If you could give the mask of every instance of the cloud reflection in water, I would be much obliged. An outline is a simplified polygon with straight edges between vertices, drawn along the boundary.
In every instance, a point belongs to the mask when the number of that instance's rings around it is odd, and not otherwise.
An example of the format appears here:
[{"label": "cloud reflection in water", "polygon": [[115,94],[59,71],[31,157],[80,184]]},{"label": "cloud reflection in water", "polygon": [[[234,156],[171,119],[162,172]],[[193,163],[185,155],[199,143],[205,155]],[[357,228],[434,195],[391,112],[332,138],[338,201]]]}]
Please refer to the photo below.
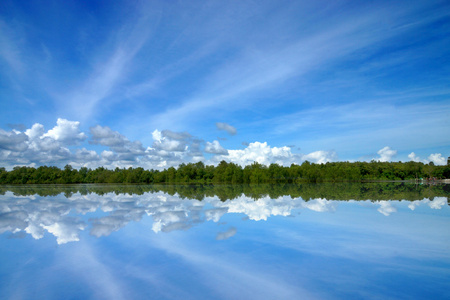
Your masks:
[{"label": "cloud reflection in water", "polygon": [[[316,212],[338,212],[338,205],[346,205],[347,201],[328,200],[323,198],[318,198],[306,201],[301,198],[293,198],[285,196],[274,199],[267,196],[257,200],[252,199],[243,195],[231,200],[221,201],[217,196],[207,197],[202,201],[190,199],[184,199],[161,192],[136,195],[108,193],[103,195],[92,194],[82,195],[78,193],[73,194],[68,198],[61,194],[54,197],[46,197],[34,196],[30,197],[16,196],[9,192],[0,196],[0,233],[9,232],[14,234],[25,231],[35,239],[41,239],[47,231],[55,236],[59,245],[80,240],[80,233],[89,229],[92,236],[98,237],[107,236],[125,226],[130,222],[140,222],[144,216],[150,216],[153,221],[151,229],[156,233],[161,232],[170,232],[176,230],[187,230],[197,224],[210,221],[218,223],[225,214],[244,214],[249,220],[262,221],[274,216],[293,216],[293,211],[310,210]],[[388,216],[397,212],[396,204],[402,201],[367,201],[349,201],[367,203],[383,215]],[[447,204],[447,197],[436,197],[432,200],[426,199],[413,201],[409,201],[408,208],[413,210],[420,205],[427,205],[432,209],[440,209]],[[221,240],[230,238],[236,234],[237,229],[232,227],[224,232],[218,232],[216,239]]]}]

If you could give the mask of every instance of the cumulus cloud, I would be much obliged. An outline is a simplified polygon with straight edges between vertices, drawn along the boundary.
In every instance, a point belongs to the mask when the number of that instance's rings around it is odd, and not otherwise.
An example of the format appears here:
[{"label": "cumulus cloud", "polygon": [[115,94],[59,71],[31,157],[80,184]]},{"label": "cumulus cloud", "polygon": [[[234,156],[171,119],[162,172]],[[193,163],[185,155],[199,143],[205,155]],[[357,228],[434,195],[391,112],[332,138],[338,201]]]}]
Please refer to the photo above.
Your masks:
[{"label": "cumulus cloud", "polygon": [[148,147],[145,152],[145,155],[140,162],[143,167],[147,166],[150,168],[159,168],[157,169],[167,168],[171,166],[176,166],[182,163],[198,162],[204,159],[202,148],[201,145],[205,142],[202,140],[194,137],[187,132],[175,132],[168,130],[160,131],[156,129],[152,133],[153,140],[152,147]]},{"label": "cumulus cloud", "polygon": [[73,219],[69,219],[64,221],[55,223],[48,226],[43,226],[44,229],[56,236],[58,244],[64,244],[70,242],[79,241],[79,236],[80,232],[86,228],[86,224],[81,221]]},{"label": "cumulus cloud", "polygon": [[205,152],[213,154],[226,155],[228,154],[228,151],[222,147],[218,141],[216,140],[215,139],[212,143],[210,142],[206,142]]},{"label": "cumulus cloud", "polygon": [[227,132],[228,134],[232,135],[236,135],[237,131],[236,128],[226,123],[217,122],[216,125],[216,126],[219,130],[223,130]]},{"label": "cumulus cloud", "polygon": [[174,230],[187,229],[190,227],[189,222],[188,213],[185,211],[165,211],[165,212],[154,214],[153,217],[154,222],[152,228],[152,230],[156,233],[161,231],[165,232],[169,232]]},{"label": "cumulus cloud", "polygon": [[97,237],[106,236],[110,235],[112,232],[117,231],[126,225],[131,221],[139,221],[145,213],[144,210],[136,205],[133,205],[127,209],[112,210],[112,215],[100,218],[92,219],[93,225],[91,229],[90,234]]},{"label": "cumulus cloud", "polygon": [[30,139],[37,139],[44,135],[44,127],[42,124],[36,123],[30,127],[32,128],[26,130],[25,133]]},{"label": "cumulus cloud", "polygon": [[23,151],[27,149],[27,146],[26,141],[28,140],[28,136],[20,132],[15,131],[15,130],[8,132],[1,129],[0,130],[0,149],[15,151],[19,151],[19,152]]},{"label": "cumulus cloud", "polygon": [[423,204],[428,204],[429,207],[433,209],[440,209],[445,206],[446,206],[448,202],[446,197],[436,197],[432,200],[428,199],[418,200],[413,201],[407,206],[412,210],[416,210],[414,209],[420,205],[420,204],[425,203]]},{"label": "cumulus cloud", "polygon": [[[187,141],[188,137],[182,138],[183,134],[177,134],[167,130],[162,132],[156,129],[152,134],[154,141],[152,147],[159,150],[172,151],[181,152],[187,150]],[[176,136],[176,139],[172,138]]]},{"label": "cumulus cloud", "polygon": [[[23,165],[36,166],[49,164],[61,167],[68,163],[76,168],[83,167],[95,168],[101,166],[109,168],[116,168],[141,167],[149,169],[161,169],[185,163],[203,161],[207,164],[216,164],[222,160],[245,166],[256,162],[266,165],[274,163],[281,165],[288,166],[293,163],[300,164],[305,160],[321,164],[338,160],[336,152],[320,150],[308,154],[292,153],[292,146],[272,147],[265,142],[243,143],[245,149],[225,149],[218,140],[207,142],[186,132],[175,132],[168,130],[155,130],[151,133],[153,140],[151,147],[144,147],[139,140],[131,141],[125,136],[107,126],[98,125],[91,127],[89,144],[107,148],[103,149],[90,150],[81,146],[73,146],[86,141],[87,135],[80,131],[80,122],[58,118],[56,126],[46,132],[42,124],[36,123],[22,132],[17,130],[7,131],[0,129],[0,161],[9,169],[16,165]],[[378,150],[379,161],[390,161],[398,152],[388,147]],[[431,161],[437,165],[442,165],[446,163],[446,159],[439,153],[434,153],[422,162],[427,163]],[[413,152],[407,156],[410,160],[417,161],[422,160]],[[229,125],[225,123],[217,123],[219,128],[225,130]],[[210,160],[205,161],[204,153],[214,154]]]},{"label": "cumulus cloud", "polygon": [[430,208],[435,209],[441,209],[443,207],[447,205],[447,198],[445,197],[435,197],[431,202],[430,200],[429,206]]},{"label": "cumulus cloud", "polygon": [[85,229],[87,225],[83,221],[76,217],[67,215],[72,208],[70,204],[79,205],[79,202],[69,203],[66,198],[57,198],[49,199],[45,197],[27,197],[13,196],[7,194],[0,197],[2,204],[0,208],[0,232],[7,231],[11,231],[12,233],[25,232],[29,234],[35,239],[41,239],[44,235],[46,231],[56,236],[58,245],[79,240],[79,235],[81,231]]},{"label": "cumulus cloud", "polygon": [[17,232],[21,230],[24,230],[27,226],[27,222],[24,220],[28,217],[27,216],[26,212],[22,211],[11,211],[7,212],[2,212],[0,215],[0,234],[8,231],[13,232]]},{"label": "cumulus cloud", "polygon": [[446,165],[447,162],[446,161],[445,157],[443,157],[441,153],[436,153],[429,155],[427,159],[423,159],[423,160],[413,152],[409,154],[408,157],[411,161],[417,162],[421,162],[426,163],[432,162],[436,165]]},{"label": "cumulus cloud", "polygon": [[261,164],[268,165],[272,163],[276,163],[282,165],[289,165],[292,163],[301,161],[301,157],[292,153],[290,147],[271,147],[265,142],[263,143],[259,142],[249,143],[249,146],[242,150],[228,150],[228,155],[219,155],[214,157],[214,161],[219,161],[223,160],[235,163],[243,166],[251,164],[254,162],[257,162]]},{"label": "cumulus cloud", "polygon": [[[306,201],[300,198],[293,198],[286,196],[274,199],[268,196],[255,200],[249,197],[242,195],[232,200],[221,201],[217,196],[207,197],[201,201],[190,199],[183,199],[175,195],[169,195],[162,192],[145,193],[138,197],[131,195],[110,193],[100,196],[94,193],[85,195],[76,193],[68,197],[61,196],[53,197],[27,197],[15,196],[11,191],[0,196],[0,233],[8,232],[15,233],[26,232],[36,239],[44,237],[45,231],[55,236],[58,244],[79,241],[81,233],[91,227],[90,234],[97,237],[106,236],[124,227],[132,221],[140,221],[145,213],[153,219],[152,230],[156,232],[169,232],[175,230],[184,230],[206,221],[217,222],[226,214],[244,214],[252,221],[264,221],[273,216],[290,216],[297,210],[305,209],[320,212],[336,212],[339,205],[347,205],[347,202],[336,201],[319,198]],[[427,199],[412,202],[407,206],[412,210],[421,203],[428,206],[432,209],[441,209],[447,205],[447,197],[436,197],[431,201]],[[373,202],[373,207],[386,216],[396,212],[395,201],[387,201],[383,200]],[[216,240],[223,240],[234,236],[237,232],[236,228],[232,227],[224,232],[219,232],[216,236]],[[94,218],[83,217],[84,221],[78,216],[97,212],[101,210],[104,214],[100,218],[96,213]]]},{"label": "cumulus cloud", "polygon": [[397,212],[397,210],[396,208],[392,206],[392,202],[390,201],[383,200],[377,202],[380,206],[377,210],[381,213],[386,216],[388,216],[393,213]]},{"label": "cumulus cloud", "polygon": [[119,132],[111,130],[109,127],[105,126],[96,125],[96,126],[90,128],[90,131],[92,135],[92,140],[89,142],[92,144],[99,144],[105,146],[111,147],[118,146],[122,146],[129,140],[119,133]]},{"label": "cumulus cloud", "polygon": [[320,164],[325,164],[323,163],[331,162],[337,160],[337,154],[333,151],[327,151],[319,150],[321,151],[316,151],[302,156],[302,160],[308,160],[308,161]]},{"label": "cumulus cloud", "polygon": [[79,142],[84,141],[87,137],[86,133],[80,132],[79,128],[80,122],[76,121],[71,121],[61,118],[57,118],[57,126],[50,130],[44,135],[52,138],[58,141],[64,142],[70,145],[74,144],[78,144]]},{"label": "cumulus cloud", "polygon": [[77,144],[85,139],[86,135],[79,131],[79,122],[74,122],[63,119],[58,119],[57,125],[46,133],[42,124],[36,123],[29,129],[24,132],[19,132],[15,130],[8,132],[0,130],[0,149],[4,149],[0,152],[3,163],[13,165],[56,164],[60,163],[62,164],[66,163],[72,159],[73,155],[66,146]]},{"label": "cumulus cloud", "polygon": [[273,163],[285,166],[289,166],[293,163],[299,164],[304,161],[307,160],[311,162],[321,164],[337,160],[337,154],[333,151],[323,151],[323,150],[312,152],[308,154],[298,154],[292,153],[291,148],[286,146],[282,147],[272,147],[267,144],[267,142],[262,143],[260,142],[256,142],[252,143],[249,143],[245,149],[241,150],[228,150],[228,155],[218,155],[213,158],[214,163],[223,160],[231,162],[244,166],[257,162],[264,165],[269,165]]},{"label": "cumulus cloud", "polygon": [[125,136],[116,131],[111,130],[109,127],[105,126],[103,127],[98,125],[90,128],[92,136],[91,144],[97,144],[105,146],[108,146],[111,150],[117,154],[116,159],[121,160],[130,161],[134,161],[140,156],[145,155],[145,150],[140,141],[136,141],[132,142],[128,140]]},{"label": "cumulus cloud", "polygon": [[332,212],[336,211],[337,203],[336,201],[327,200],[327,199],[318,198],[304,203],[304,207],[314,211],[321,212]]},{"label": "cumulus cloud", "polygon": [[228,150],[228,155],[217,155],[211,160],[214,162],[218,162],[222,160],[235,163],[244,166],[257,162],[261,164],[268,165],[275,163],[281,165],[288,166],[294,163],[300,164],[302,162],[306,160],[311,162],[320,164],[337,160],[337,154],[333,151],[317,151],[307,154],[298,154],[292,153],[291,148],[286,146],[280,147],[271,147],[265,141],[264,143],[258,142],[248,143],[248,146],[242,150]]},{"label": "cumulus cloud", "polygon": [[226,208],[214,208],[216,209],[211,209],[205,210],[205,216],[208,221],[213,220],[211,221],[217,222],[221,219],[220,218],[228,212],[228,209]]},{"label": "cumulus cloud", "polygon": [[175,132],[168,130],[164,130],[161,132],[161,136],[174,140],[184,141],[189,139],[193,137],[187,132]]},{"label": "cumulus cloud", "polygon": [[408,158],[411,160],[409,161],[420,162],[420,158],[413,152],[411,152],[408,156]]},{"label": "cumulus cloud", "polygon": [[436,165],[445,165],[446,163],[446,159],[439,153],[435,153],[437,154],[431,154],[428,158],[429,161],[434,163]]},{"label": "cumulus cloud", "polygon": [[101,153],[101,157],[105,159],[105,160],[112,161],[117,160],[117,156],[114,152],[106,150],[105,150]]},{"label": "cumulus cloud", "polygon": [[284,198],[272,199],[269,197],[262,198],[255,201],[249,197],[241,196],[237,198],[223,202],[219,200],[212,202],[213,206],[218,207],[227,208],[228,213],[242,213],[248,216],[249,219],[256,221],[267,220],[271,216],[287,216],[291,214],[292,209],[296,208],[300,208],[304,201],[296,201],[291,198]]},{"label": "cumulus cloud", "polygon": [[386,162],[391,161],[393,157],[397,155],[397,151],[396,150],[392,150],[390,147],[386,146],[378,151],[377,153],[380,157],[377,159],[382,162]]},{"label": "cumulus cloud", "polygon": [[90,150],[88,150],[84,148],[81,149],[77,149],[75,155],[76,160],[79,161],[85,161],[83,162],[90,161],[96,161],[100,158],[96,151]]},{"label": "cumulus cloud", "polygon": [[408,208],[409,208],[414,211],[416,207],[417,207],[421,204],[423,200],[414,200],[416,201],[412,201],[408,206]]}]

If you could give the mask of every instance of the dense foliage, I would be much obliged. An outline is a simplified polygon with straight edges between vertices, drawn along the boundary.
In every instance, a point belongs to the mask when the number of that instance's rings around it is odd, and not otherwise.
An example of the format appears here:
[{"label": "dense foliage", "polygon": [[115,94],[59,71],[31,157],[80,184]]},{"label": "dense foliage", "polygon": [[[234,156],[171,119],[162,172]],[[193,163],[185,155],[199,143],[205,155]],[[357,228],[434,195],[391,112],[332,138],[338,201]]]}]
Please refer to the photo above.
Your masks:
[{"label": "dense foliage", "polygon": [[185,164],[181,164],[178,168],[171,167],[163,171],[153,170],[145,170],[141,168],[116,169],[112,170],[101,167],[93,170],[84,167],[77,170],[68,165],[61,169],[56,167],[42,166],[37,168],[29,167],[16,167],[10,171],[0,168],[0,184],[61,184],[84,183],[140,183],[144,184],[159,183],[199,183],[203,184],[220,183],[242,183],[247,184],[252,183],[289,183],[312,182],[355,182],[369,180],[417,180],[421,178],[450,178],[450,166],[438,166],[416,162],[337,162],[322,164],[316,164],[306,161],[300,165],[293,164],[289,167],[285,167],[275,164],[268,166],[263,165],[256,162],[243,168],[236,164],[223,161],[216,166],[206,165],[202,162]]},{"label": "dense foliage", "polygon": [[0,185],[0,195],[10,192],[17,196],[29,196],[33,195],[46,196],[56,196],[62,194],[69,199],[75,192],[84,195],[93,194],[104,195],[110,193],[118,194],[141,195],[145,193],[157,193],[161,192],[184,199],[193,199],[202,200],[208,197],[217,197],[223,201],[234,199],[244,196],[255,200],[267,197],[273,199],[288,196],[294,199],[300,197],[305,200],[320,198],[331,200],[366,200],[370,199],[375,201],[382,200],[421,200],[426,198],[431,199],[435,197],[446,197],[450,200],[450,184],[420,184],[400,182],[377,182],[363,183],[342,182],[338,183],[310,183],[288,184],[206,184],[150,184],[146,185],[114,184],[82,184],[60,185]]}]

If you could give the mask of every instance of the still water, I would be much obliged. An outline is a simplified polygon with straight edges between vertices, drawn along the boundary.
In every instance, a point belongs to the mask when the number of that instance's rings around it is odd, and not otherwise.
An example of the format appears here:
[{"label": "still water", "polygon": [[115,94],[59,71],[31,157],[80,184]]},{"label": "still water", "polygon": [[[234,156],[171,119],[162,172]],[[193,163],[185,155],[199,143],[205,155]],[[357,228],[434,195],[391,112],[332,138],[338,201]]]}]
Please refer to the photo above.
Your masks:
[{"label": "still water", "polygon": [[450,299],[450,225],[449,186],[418,186],[403,184],[367,184],[361,185],[329,184],[325,185],[252,186],[100,186],[90,185],[63,187],[45,186],[0,187],[0,299]]}]

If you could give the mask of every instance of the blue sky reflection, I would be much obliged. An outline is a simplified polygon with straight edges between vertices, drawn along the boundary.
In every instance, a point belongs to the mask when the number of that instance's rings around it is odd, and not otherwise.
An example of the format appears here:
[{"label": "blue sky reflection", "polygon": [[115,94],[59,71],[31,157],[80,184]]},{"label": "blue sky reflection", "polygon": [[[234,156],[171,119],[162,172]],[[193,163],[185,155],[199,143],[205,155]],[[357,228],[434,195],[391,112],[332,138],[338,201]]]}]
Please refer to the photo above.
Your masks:
[{"label": "blue sky reflection", "polygon": [[278,199],[262,198],[257,201],[243,196],[233,200],[221,201],[216,197],[207,197],[202,201],[183,199],[160,192],[135,195],[109,193],[102,196],[96,194],[46,197],[35,196],[29,197],[15,196],[9,192],[1,196],[0,233],[1,276],[0,297],[7,299],[32,299],[36,293],[46,299],[69,297],[77,299],[228,299],[344,299],[353,298],[376,299],[444,299],[449,296],[450,262],[450,235],[446,229],[450,222],[447,198],[443,197],[413,201],[335,201],[319,198],[308,201],[298,198],[283,197]]}]

